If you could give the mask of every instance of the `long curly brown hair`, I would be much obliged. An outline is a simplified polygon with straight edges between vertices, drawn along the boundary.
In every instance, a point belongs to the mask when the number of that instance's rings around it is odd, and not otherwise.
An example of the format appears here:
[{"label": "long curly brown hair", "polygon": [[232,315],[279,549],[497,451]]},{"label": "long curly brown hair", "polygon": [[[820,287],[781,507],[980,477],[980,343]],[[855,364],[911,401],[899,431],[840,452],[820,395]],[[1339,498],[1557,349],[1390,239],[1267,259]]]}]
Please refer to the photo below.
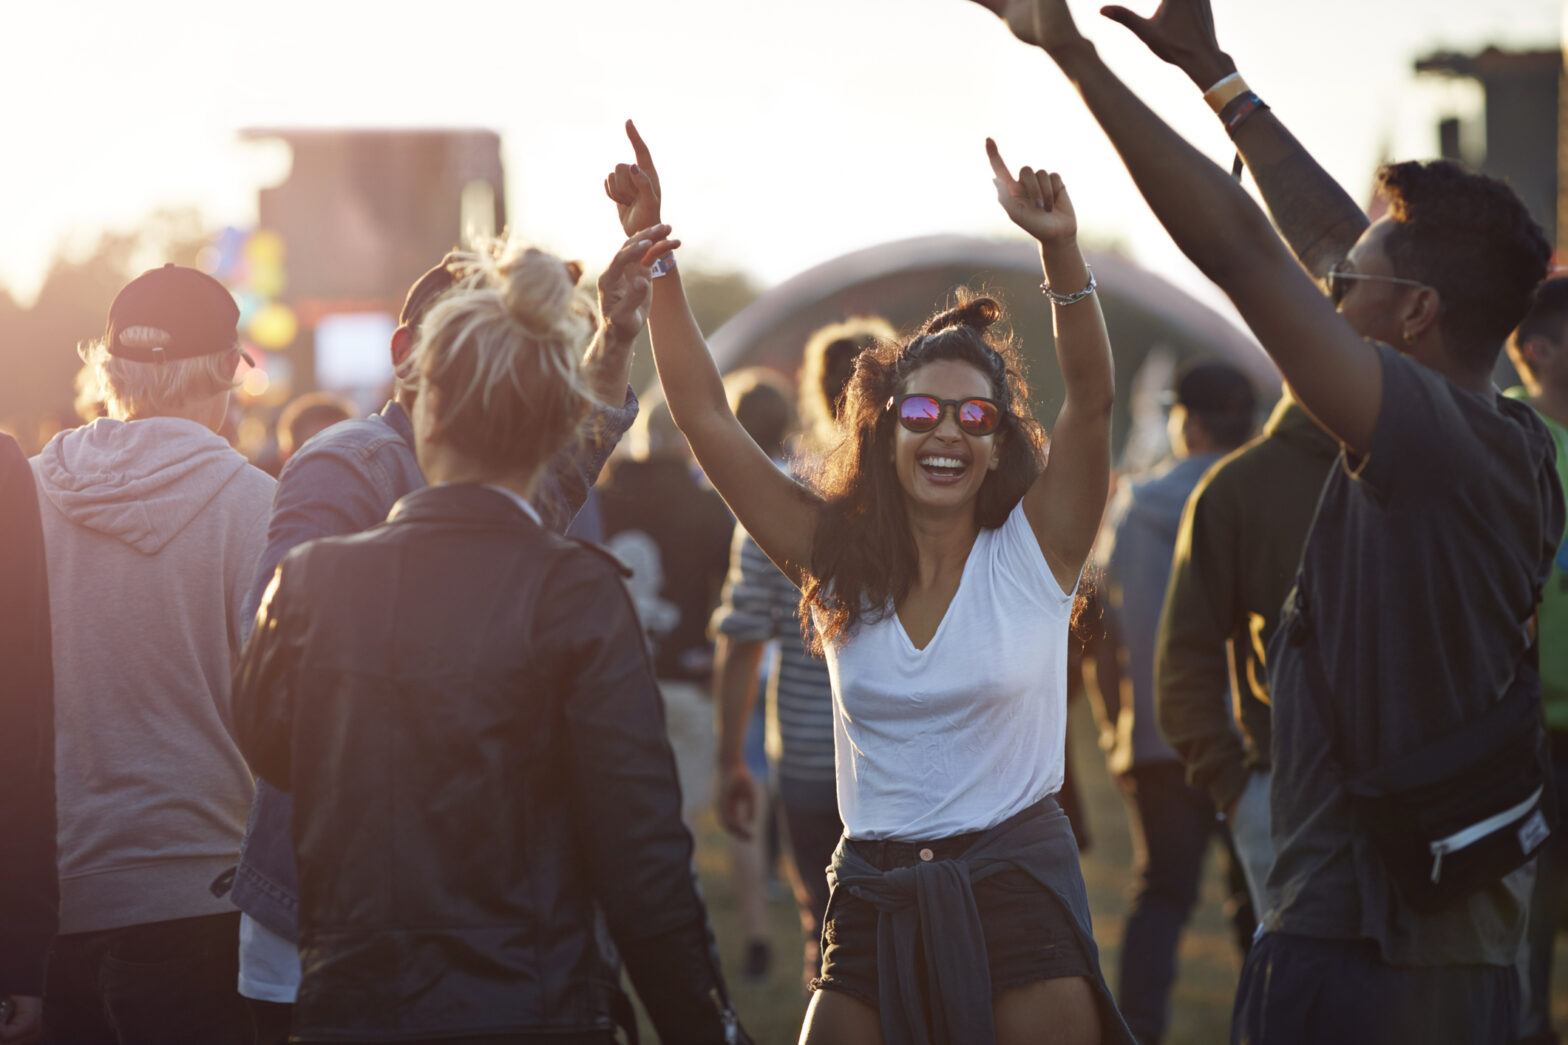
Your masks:
[{"label": "long curly brown hair", "polygon": [[1027,381],[1014,335],[1001,326],[1005,310],[996,299],[961,287],[952,306],[932,316],[913,339],[904,344],[881,342],[860,352],[838,418],[840,442],[805,471],[805,478],[821,497],[810,566],[805,574],[800,607],[803,634],[813,652],[849,636],[861,621],[883,621],[907,592],[919,562],[902,490],[888,447],[896,437],[897,416],[887,406],[913,371],[937,360],[955,360],[971,364],[991,381],[992,396],[1002,408],[999,467],[987,474],[978,493],[976,517],[981,528],[999,527],[1043,469],[1047,436],[1030,411]]}]

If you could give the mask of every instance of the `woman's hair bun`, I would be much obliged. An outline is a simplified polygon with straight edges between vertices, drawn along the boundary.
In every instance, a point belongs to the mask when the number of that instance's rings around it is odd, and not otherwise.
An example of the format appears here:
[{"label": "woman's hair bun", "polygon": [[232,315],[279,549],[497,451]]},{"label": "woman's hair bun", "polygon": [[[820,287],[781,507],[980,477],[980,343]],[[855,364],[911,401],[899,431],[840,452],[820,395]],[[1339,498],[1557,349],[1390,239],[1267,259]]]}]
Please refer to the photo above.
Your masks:
[{"label": "woman's hair bun", "polygon": [[493,262],[491,284],[501,293],[508,316],[532,334],[547,336],[556,335],[579,324],[581,307],[576,288],[582,273],[581,266],[574,262],[565,262],[536,248],[512,248]]},{"label": "woman's hair bun", "polygon": [[578,363],[597,326],[592,299],[578,285],[582,268],[537,249],[486,243],[448,265],[459,280],[425,315],[414,351],[420,389],[438,392],[443,438],[473,458],[510,467],[533,466],[553,455],[569,439],[589,407],[590,397]]},{"label": "woman's hair bun", "polygon": [[921,333],[928,336],[955,326],[967,326],[981,332],[1003,318],[1003,308],[995,298],[980,296],[939,313],[928,321]]}]

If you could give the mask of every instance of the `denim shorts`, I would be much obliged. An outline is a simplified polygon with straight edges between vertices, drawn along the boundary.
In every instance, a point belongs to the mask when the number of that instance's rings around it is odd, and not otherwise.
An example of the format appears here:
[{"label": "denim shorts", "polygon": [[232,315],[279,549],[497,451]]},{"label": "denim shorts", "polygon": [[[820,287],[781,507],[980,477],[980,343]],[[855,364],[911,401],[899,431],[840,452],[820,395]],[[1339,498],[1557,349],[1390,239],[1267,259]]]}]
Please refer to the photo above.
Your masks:
[{"label": "denim shorts", "polygon": [[[1042,980],[1082,976],[1095,983],[1099,972],[1083,952],[1071,914],[1057,897],[1021,870],[998,872],[974,884],[973,891],[982,924],[993,998],[1007,989]],[[813,989],[836,990],[878,1008],[877,907],[850,894],[846,887],[833,888],[823,923],[821,975],[812,983]],[[963,853],[981,832],[977,832],[929,842],[848,841],[858,855],[882,870],[914,865],[928,849],[933,860],[949,859]],[[917,935],[915,949],[920,980],[925,980],[923,939]]]}]

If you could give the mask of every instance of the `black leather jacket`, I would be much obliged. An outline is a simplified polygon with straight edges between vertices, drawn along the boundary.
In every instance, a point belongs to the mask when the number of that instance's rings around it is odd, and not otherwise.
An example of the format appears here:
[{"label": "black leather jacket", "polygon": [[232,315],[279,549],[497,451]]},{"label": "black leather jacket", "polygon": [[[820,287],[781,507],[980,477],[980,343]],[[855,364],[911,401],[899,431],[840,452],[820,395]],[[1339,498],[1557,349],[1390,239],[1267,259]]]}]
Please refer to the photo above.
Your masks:
[{"label": "black leather jacket", "polygon": [[682,822],[675,766],[641,629],[612,559],[543,530],[503,493],[483,486],[453,485],[424,489],[401,499],[386,523],[362,534],[311,542],[283,561],[235,674],[234,717],[237,741],[258,774],[295,795],[294,837],[300,870],[302,977],[294,1028],[302,1038],[376,1038],[608,1030],[619,981],[616,946],[664,1042],[743,1041],[727,1003],[702,901],[691,874],[692,841]]}]

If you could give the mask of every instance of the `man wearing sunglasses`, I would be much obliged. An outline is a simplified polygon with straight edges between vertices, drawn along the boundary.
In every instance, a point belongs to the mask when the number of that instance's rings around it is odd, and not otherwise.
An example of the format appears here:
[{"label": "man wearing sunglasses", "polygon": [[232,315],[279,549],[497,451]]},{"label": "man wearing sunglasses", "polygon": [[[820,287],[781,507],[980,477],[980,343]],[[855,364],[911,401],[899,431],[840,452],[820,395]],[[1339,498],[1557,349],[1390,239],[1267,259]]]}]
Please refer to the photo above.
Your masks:
[{"label": "man wearing sunglasses", "polygon": [[[1173,385],[1169,427],[1173,459],[1150,475],[1125,487],[1110,510],[1104,529],[1113,539],[1106,556],[1108,611],[1116,623],[1110,631],[1119,646],[1120,692],[1099,691],[1103,721],[1115,738],[1106,759],[1127,804],[1135,845],[1137,878],[1125,924],[1116,998],[1128,1025],[1140,1041],[1158,1041],[1163,1035],[1179,937],[1196,904],[1204,858],[1212,838],[1221,833],[1209,795],[1188,785],[1177,753],[1161,736],[1155,714],[1154,673],[1155,640],[1182,513],[1189,494],[1220,457],[1243,444],[1254,431],[1257,400],[1249,379],[1236,368],[1221,361],[1202,361],[1183,368]],[[1247,924],[1237,927],[1242,942],[1251,937],[1251,907],[1235,912]]]},{"label": "man wearing sunglasses", "polygon": [[[1417,911],[1427,874],[1407,875],[1384,848],[1397,833],[1370,829],[1347,784],[1425,751],[1440,738],[1463,739],[1499,698],[1529,684],[1528,627],[1557,551],[1565,519],[1551,436],[1529,407],[1498,395],[1490,377],[1499,351],[1547,269],[1551,246],[1518,197],[1501,183],[1445,162],[1388,164],[1378,173],[1389,214],[1373,224],[1246,85],[1216,40],[1208,0],[1164,0],[1151,18],[1107,10],[1202,89],[1256,179],[1280,231],[1229,175],[1171,129],[1118,79],[1074,22],[1066,0],[984,0],[1019,37],[1042,48],[1071,80],[1176,245],[1229,296],[1302,404],[1344,448],[1323,490],[1284,626],[1270,648],[1274,764],[1271,806],[1276,857],[1268,882],[1264,932],[1248,954],[1233,1019],[1232,1040],[1256,1043],[1511,1041],[1520,997],[1515,969],[1531,880],[1529,869],[1469,880],[1464,896]],[[1337,310],[1305,273],[1324,279],[1341,261]],[[1533,852],[1545,827],[1521,824],[1518,854]],[[1462,789],[1483,804],[1497,794]]]}]

